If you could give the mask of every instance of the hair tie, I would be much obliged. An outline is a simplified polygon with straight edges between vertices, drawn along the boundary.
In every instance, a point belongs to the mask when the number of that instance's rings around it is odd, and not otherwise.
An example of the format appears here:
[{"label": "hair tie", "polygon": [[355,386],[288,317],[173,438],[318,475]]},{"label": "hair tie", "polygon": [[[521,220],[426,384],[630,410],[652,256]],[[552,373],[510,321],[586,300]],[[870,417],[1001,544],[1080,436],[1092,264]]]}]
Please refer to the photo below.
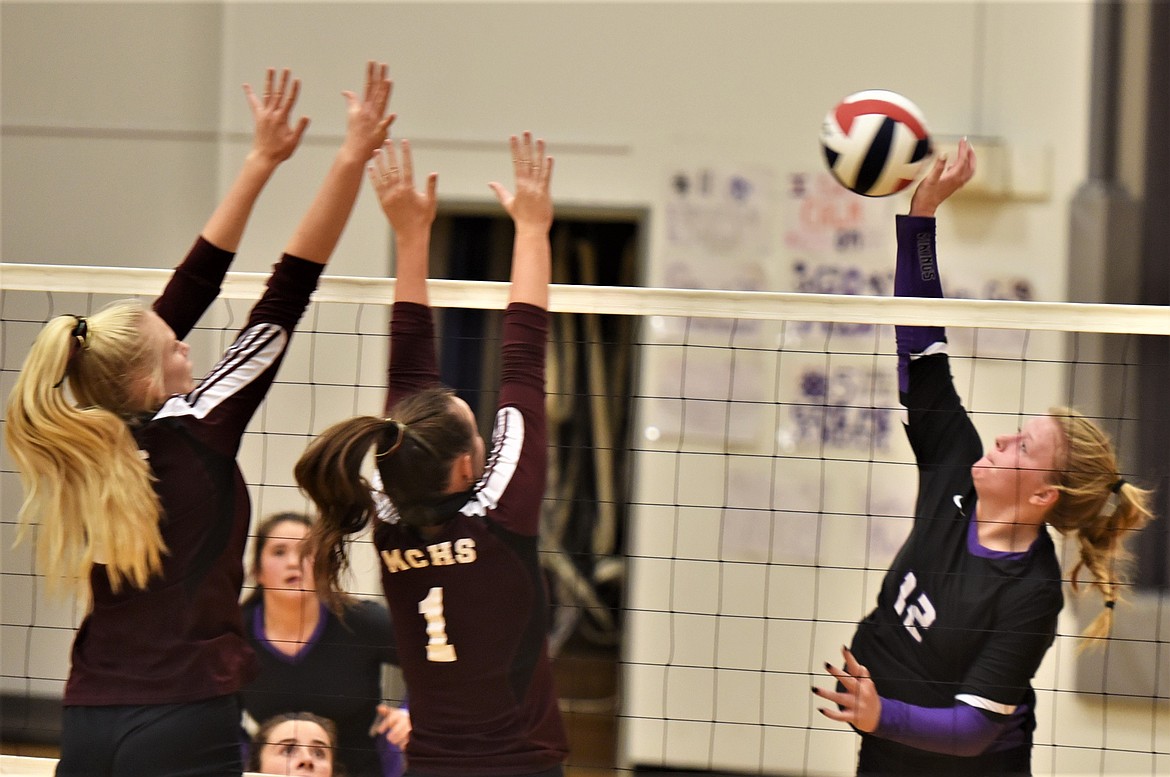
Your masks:
[{"label": "hair tie", "polygon": [[376,454],[376,458],[379,459],[393,455],[402,446],[406,431],[406,426],[401,422],[389,417],[384,419],[385,423],[393,425],[397,431],[396,439],[388,449]]},{"label": "hair tie", "polygon": [[1116,602],[1115,600],[1107,600],[1103,603],[1105,607],[1111,610],[1115,608]]},{"label": "hair tie", "polygon": [[83,316],[79,316],[73,315],[77,322],[70,335],[75,339],[76,345],[80,348],[87,346],[88,330],[87,318]]},{"label": "hair tie", "polygon": [[77,355],[88,346],[88,325],[86,317],[73,314],[67,314],[76,319],[76,323],[70,334],[70,349],[65,369],[60,379],[52,387],[57,388],[62,386]]},{"label": "hair tie", "polygon": [[1121,489],[1127,482],[1124,478],[1120,478],[1114,483],[1113,483],[1110,489],[1113,494],[1119,494]]}]

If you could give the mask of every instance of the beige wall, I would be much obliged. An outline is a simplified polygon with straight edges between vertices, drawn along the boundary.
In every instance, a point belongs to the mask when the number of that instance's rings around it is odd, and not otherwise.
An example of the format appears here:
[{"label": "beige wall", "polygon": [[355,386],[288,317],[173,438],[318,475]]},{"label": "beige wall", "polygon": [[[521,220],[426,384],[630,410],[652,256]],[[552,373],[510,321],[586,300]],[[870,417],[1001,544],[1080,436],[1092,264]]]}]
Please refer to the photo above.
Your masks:
[{"label": "beige wall", "polygon": [[[528,128],[548,138],[557,160],[555,191],[560,207],[622,206],[647,210],[647,283],[657,284],[666,257],[662,227],[667,174],[681,165],[763,166],[778,173],[821,167],[816,135],[822,115],[838,97],[862,88],[885,87],[914,97],[939,135],[999,137],[1011,148],[1050,156],[1047,194],[1039,199],[971,201],[939,223],[948,263],[1000,272],[1027,266],[1041,299],[1065,298],[1068,204],[1085,171],[1090,11],[1088,2],[623,3],[4,3],[1,7],[3,166],[0,259],[7,262],[168,266],[180,257],[223,191],[248,147],[250,122],[239,84],[260,79],[264,66],[289,66],[305,83],[298,110],[313,120],[302,149],[277,174],[256,210],[235,269],[261,271],[275,258],[322,177],[345,126],[341,89],[359,89],[366,58],[386,59],[394,78],[395,136],[413,139],[418,167],[440,171],[440,196],[450,201],[492,203],[487,181],[508,176],[507,134]],[[368,190],[363,192],[330,272],[379,276],[389,269],[389,231]],[[824,730],[809,734],[810,754],[769,750],[769,769],[831,774],[849,773],[855,739],[849,732]],[[1102,705],[1080,700],[1050,704],[1042,698],[1038,741],[1099,741]],[[670,755],[659,724],[635,722],[625,730],[630,758],[694,766],[684,748]],[[1158,733],[1163,753],[1170,712],[1142,703],[1109,707],[1108,728]],[[715,732],[715,768],[739,766],[744,747],[734,731]],[[4,675],[23,672],[24,636],[5,629]],[[1042,672],[1057,687],[1070,687],[1073,662],[1067,647]],[[67,661],[67,630],[36,653],[47,672]],[[653,667],[627,675],[630,693],[653,695],[660,679]],[[14,478],[5,477],[5,548],[10,544]],[[256,446],[245,445],[244,470],[260,472]],[[862,614],[865,605],[850,589],[848,621]],[[791,703],[814,725],[806,692]],[[286,505],[275,495],[262,498],[265,512]],[[1047,768],[1052,751],[1038,747],[1037,766]],[[314,421],[318,429],[334,419],[321,412]],[[377,376],[381,356],[366,354]],[[823,637],[847,639],[845,626]]]}]

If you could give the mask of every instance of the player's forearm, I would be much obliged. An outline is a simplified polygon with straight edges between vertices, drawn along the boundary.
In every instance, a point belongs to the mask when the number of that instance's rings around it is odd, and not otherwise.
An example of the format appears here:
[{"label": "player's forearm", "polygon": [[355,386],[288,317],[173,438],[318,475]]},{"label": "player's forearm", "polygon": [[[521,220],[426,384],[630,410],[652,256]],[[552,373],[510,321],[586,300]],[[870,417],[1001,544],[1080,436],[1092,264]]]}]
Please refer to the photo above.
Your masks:
[{"label": "player's forearm", "polygon": [[543,309],[548,309],[548,287],[551,280],[551,249],[546,228],[530,228],[517,224],[513,253],[513,264],[511,280],[510,301],[530,304]]},{"label": "player's forearm", "polygon": [[410,302],[422,305],[429,305],[427,283],[430,236],[429,231],[417,235],[395,233],[396,263],[395,301]]},{"label": "player's forearm", "polygon": [[948,708],[929,708],[908,704],[897,700],[882,698],[880,722],[873,735],[919,749],[949,755],[968,757],[983,754],[1003,730],[1003,724],[992,720],[979,710],[961,703]]},{"label": "player's forearm", "polygon": [[[942,292],[937,260],[934,219],[899,215],[896,220],[897,234],[897,256],[894,285],[895,297],[942,298]],[[912,356],[925,353],[934,343],[946,343],[945,328],[933,326],[898,326],[894,327],[898,358],[899,390],[904,393],[909,390],[909,362]]]},{"label": "player's forearm", "polygon": [[208,242],[225,251],[233,252],[237,251],[246,226],[260,193],[280,163],[269,157],[264,157],[253,150],[246,159],[243,166],[232,185],[203,228],[200,235]]},{"label": "player's forearm", "polygon": [[344,150],[337,155],[322,186],[296,229],[285,250],[288,254],[320,264],[327,263],[346,225],[359,191],[366,160]]}]

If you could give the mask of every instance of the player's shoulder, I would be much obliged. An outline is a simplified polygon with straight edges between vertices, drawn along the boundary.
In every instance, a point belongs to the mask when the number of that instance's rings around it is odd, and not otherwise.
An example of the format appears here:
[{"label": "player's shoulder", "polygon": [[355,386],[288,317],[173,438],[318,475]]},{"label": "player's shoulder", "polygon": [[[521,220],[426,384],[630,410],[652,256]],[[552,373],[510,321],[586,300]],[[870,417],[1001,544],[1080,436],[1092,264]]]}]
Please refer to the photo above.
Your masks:
[{"label": "player's shoulder", "polygon": [[354,598],[346,606],[344,612],[344,624],[350,630],[358,633],[388,629],[390,625],[390,617],[387,607],[380,602],[370,599]]},{"label": "player's shoulder", "polygon": [[1058,611],[1063,607],[1063,574],[1050,537],[1044,532],[1032,549],[1030,562],[1015,584],[1008,588],[1008,595],[1020,602],[1027,602],[1034,608]]}]

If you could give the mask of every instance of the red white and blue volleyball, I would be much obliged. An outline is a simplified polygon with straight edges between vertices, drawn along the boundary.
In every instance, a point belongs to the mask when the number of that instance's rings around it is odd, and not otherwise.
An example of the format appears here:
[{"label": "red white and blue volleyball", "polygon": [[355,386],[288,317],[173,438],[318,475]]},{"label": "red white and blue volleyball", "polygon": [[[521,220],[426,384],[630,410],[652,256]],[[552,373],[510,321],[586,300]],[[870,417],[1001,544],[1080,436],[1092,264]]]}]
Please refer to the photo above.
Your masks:
[{"label": "red white and blue volleyball", "polygon": [[828,168],[837,181],[856,194],[872,197],[883,197],[905,189],[924,171],[933,153],[931,140],[923,114],[913,102],[900,94],[886,90],[865,90],[850,95],[841,100],[824,118],[820,139]]}]

